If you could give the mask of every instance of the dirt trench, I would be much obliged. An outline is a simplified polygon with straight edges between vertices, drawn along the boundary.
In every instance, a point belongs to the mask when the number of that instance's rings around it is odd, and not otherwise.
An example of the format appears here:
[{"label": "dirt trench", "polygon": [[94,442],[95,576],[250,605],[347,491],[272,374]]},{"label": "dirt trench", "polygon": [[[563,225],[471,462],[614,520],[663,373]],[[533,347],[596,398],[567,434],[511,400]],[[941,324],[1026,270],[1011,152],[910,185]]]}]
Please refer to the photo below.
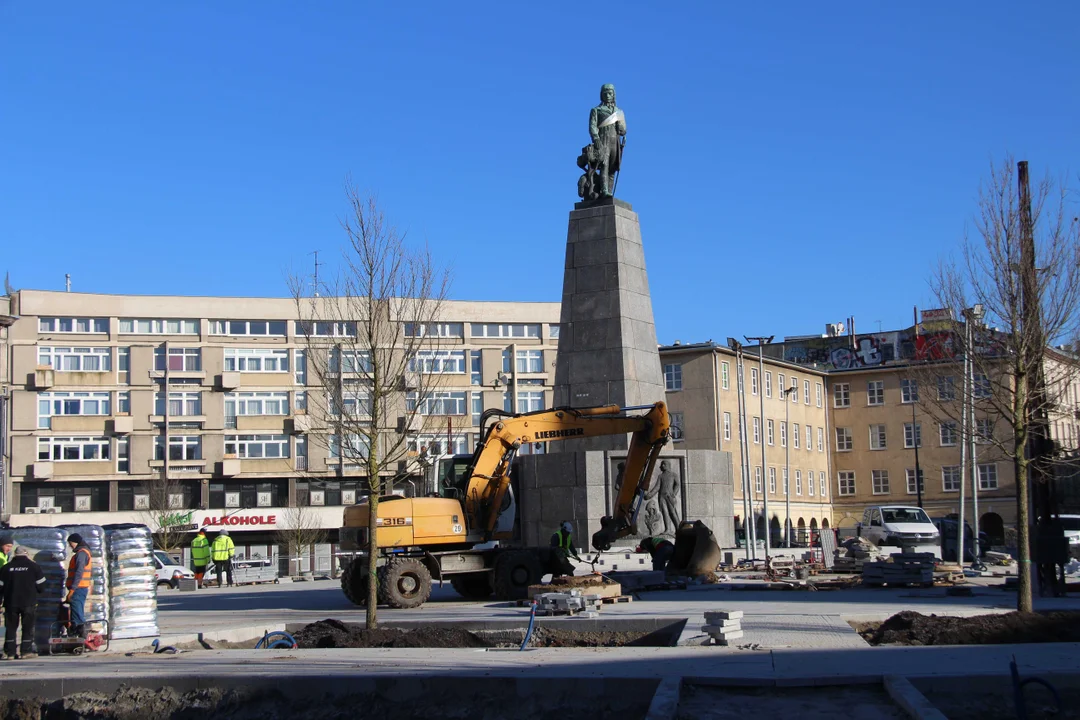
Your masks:
[{"label": "dirt trench", "polygon": [[1016,612],[973,616],[965,618],[922,614],[905,610],[880,623],[859,623],[852,626],[872,645],[959,645],[1076,642],[1080,641],[1080,611],[1058,611],[1042,613],[1024,613]]}]

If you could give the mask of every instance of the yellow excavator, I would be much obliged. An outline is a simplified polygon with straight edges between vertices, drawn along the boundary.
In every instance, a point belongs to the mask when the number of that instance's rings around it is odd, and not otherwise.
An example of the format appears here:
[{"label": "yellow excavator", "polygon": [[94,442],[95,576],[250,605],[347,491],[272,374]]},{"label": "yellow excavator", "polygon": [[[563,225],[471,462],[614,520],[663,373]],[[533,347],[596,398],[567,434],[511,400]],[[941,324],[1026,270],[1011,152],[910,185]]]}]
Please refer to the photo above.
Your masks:
[{"label": "yellow excavator", "polygon": [[[528,588],[554,569],[551,548],[515,547],[507,543],[513,538],[516,507],[509,476],[516,453],[526,444],[599,436],[632,434],[613,514],[601,519],[601,529],[592,536],[592,545],[604,552],[618,539],[636,533],[636,523],[658,456],[670,438],[670,417],[663,401],[651,405],[621,408],[614,405],[576,409],[567,407],[519,414],[490,409],[481,416],[481,439],[472,455],[451,456],[436,466],[436,477],[428,497],[380,496],[377,521],[378,602],[397,608],[420,607],[430,596],[433,580],[449,581],[460,595],[470,599],[484,599],[494,593],[500,601],[525,597]],[[343,592],[354,604],[363,605],[367,600],[369,504],[365,501],[346,508],[339,537],[343,566],[341,581]]]}]

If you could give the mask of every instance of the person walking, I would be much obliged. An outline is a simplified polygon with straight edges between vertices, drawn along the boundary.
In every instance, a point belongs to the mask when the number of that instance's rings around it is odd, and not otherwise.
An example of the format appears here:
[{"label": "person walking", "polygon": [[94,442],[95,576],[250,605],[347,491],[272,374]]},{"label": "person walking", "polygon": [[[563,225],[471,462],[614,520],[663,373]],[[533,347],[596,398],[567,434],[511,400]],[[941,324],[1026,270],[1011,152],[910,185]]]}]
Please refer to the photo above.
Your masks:
[{"label": "person walking", "polygon": [[[34,641],[36,610],[39,595],[44,591],[46,579],[42,570],[29,556],[27,548],[19,547],[10,561],[0,568],[0,592],[3,598],[5,625],[6,627],[3,659],[19,659],[37,656]],[[22,630],[21,647],[17,645],[17,633],[21,623]]]},{"label": "person walking", "polygon": [[211,558],[210,544],[206,536],[206,528],[204,527],[199,530],[197,535],[193,540],[191,544],[191,554],[193,569],[198,588],[202,590],[203,584],[203,578]]},{"label": "person walking", "polygon": [[223,586],[222,578],[223,572],[227,575],[229,588],[233,586],[232,559],[235,553],[235,546],[227,530],[222,530],[215,538],[211,547],[211,554],[215,566],[217,578],[217,584],[219,588]]},{"label": "person walking", "polygon": [[67,542],[73,553],[70,560],[66,583],[67,593],[64,602],[70,605],[70,622],[74,633],[79,636],[83,636],[85,632],[85,607],[89,590],[91,585],[91,571],[92,561],[90,549],[79,533],[73,533],[68,537]]}]

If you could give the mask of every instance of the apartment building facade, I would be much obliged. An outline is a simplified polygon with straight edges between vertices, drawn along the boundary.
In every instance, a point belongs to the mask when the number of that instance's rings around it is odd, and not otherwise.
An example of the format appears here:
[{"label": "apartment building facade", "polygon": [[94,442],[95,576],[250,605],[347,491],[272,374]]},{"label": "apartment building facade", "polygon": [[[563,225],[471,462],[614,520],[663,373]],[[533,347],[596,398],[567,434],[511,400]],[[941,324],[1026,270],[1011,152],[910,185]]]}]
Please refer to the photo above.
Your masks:
[{"label": "apartment building facade", "polygon": [[[824,372],[765,356],[760,364],[755,347],[745,347],[742,356],[745,406],[746,462],[756,535],[763,541],[767,522],[773,543],[782,542],[789,522],[793,541],[806,542],[818,529],[831,527],[833,490],[830,473],[828,406],[826,400],[827,379]],[[682,432],[677,444],[688,449],[724,450],[731,453],[735,486],[736,535],[741,538],[744,532],[743,452],[740,448],[740,421],[738,387],[739,355],[733,349],[711,343],[660,347],[667,399],[673,422]],[[763,511],[767,496],[768,515]]]},{"label": "apartment building facade", "polygon": [[[363,494],[358,468],[341,468],[332,443],[314,441],[317,421],[307,411],[309,396],[322,392],[307,360],[308,346],[292,299],[121,296],[23,290],[10,296],[4,354],[10,384],[4,516],[12,525],[86,523],[147,522],[153,485],[168,477],[170,515],[185,526],[229,527],[239,546],[271,548],[277,531],[286,529],[291,508],[304,507],[333,542],[342,509]],[[422,410],[426,424],[410,438],[411,448],[432,453],[472,451],[484,408],[526,411],[550,407],[559,327],[559,303],[451,302],[445,303],[436,350],[417,360],[423,372],[440,374],[438,391]]]}]

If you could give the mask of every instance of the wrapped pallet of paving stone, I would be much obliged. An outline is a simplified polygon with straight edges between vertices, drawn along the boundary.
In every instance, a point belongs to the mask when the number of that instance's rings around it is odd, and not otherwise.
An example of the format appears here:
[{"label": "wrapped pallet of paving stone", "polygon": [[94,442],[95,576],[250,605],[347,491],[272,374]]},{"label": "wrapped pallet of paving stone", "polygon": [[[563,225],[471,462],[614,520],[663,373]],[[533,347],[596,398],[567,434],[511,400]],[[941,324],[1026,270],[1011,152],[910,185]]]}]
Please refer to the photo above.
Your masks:
[{"label": "wrapped pallet of paving stone", "polygon": [[40,652],[47,648],[52,626],[56,622],[59,606],[65,594],[66,569],[65,558],[68,551],[66,540],[68,533],[62,529],[51,527],[19,527],[11,530],[12,539],[17,547],[24,547],[28,550],[30,558],[40,566],[46,579],[45,585],[39,597],[36,616],[35,639]]},{"label": "wrapped pallet of paving stone", "polygon": [[[91,555],[91,585],[85,610],[85,617],[90,623],[109,619],[108,594],[108,565],[106,556],[104,528],[96,525],[62,525],[58,527],[69,535],[78,533],[89,548]],[[65,544],[65,548],[68,552],[68,560],[64,562],[66,567],[70,558],[70,548]]]},{"label": "wrapped pallet of paving stone", "polygon": [[157,618],[156,570],[153,558],[153,536],[148,526],[135,524],[104,525],[106,550],[108,557],[108,590],[111,620],[110,624],[111,638],[116,639],[158,636]]}]

